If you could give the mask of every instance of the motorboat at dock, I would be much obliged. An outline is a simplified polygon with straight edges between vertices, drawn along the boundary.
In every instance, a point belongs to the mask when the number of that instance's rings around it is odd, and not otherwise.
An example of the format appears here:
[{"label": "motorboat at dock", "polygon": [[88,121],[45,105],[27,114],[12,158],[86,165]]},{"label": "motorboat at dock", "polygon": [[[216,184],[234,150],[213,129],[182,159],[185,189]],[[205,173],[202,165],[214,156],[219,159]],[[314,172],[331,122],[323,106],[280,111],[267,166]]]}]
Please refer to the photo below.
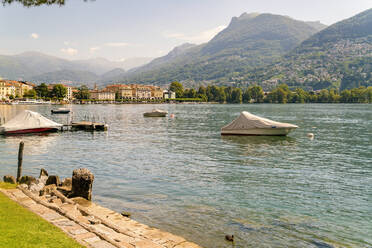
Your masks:
[{"label": "motorboat at dock", "polygon": [[7,135],[35,133],[50,132],[54,132],[59,130],[63,125],[50,120],[38,113],[29,110],[25,110],[1,126],[0,127],[0,133]]}]

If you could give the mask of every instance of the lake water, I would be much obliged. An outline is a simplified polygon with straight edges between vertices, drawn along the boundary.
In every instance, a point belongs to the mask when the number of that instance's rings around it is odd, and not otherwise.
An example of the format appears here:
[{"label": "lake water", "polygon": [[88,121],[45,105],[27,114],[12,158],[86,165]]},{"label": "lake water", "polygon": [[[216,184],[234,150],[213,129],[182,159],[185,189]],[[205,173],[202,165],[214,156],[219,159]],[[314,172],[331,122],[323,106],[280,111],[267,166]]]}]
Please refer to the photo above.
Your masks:
[{"label": "lake water", "polygon": [[[170,105],[71,105],[75,120],[88,116],[105,121],[109,124],[108,132],[67,132],[38,136],[0,137],[0,175],[16,174],[18,144],[22,139],[25,143],[24,173],[38,176],[40,168],[45,168],[51,174],[57,174],[61,177],[71,177],[72,170],[81,167],[89,168],[95,175],[93,190],[94,200],[100,204],[118,211],[126,210],[133,213],[132,217],[139,221],[182,236],[208,248],[233,247],[223,239],[226,234],[234,234],[236,247],[372,247],[372,105],[315,104],[299,105],[216,105],[210,104],[190,105],[174,104]],[[286,137],[220,137],[220,128],[234,119],[243,110],[278,121],[292,123],[301,127]],[[66,115],[51,115],[49,111],[57,106],[9,106],[1,105],[0,114],[8,119],[23,109],[37,111],[54,120],[63,123],[68,121]],[[176,118],[144,118],[142,113],[154,108],[162,108],[174,114]],[[311,131],[316,137],[311,140],[305,135]]]}]

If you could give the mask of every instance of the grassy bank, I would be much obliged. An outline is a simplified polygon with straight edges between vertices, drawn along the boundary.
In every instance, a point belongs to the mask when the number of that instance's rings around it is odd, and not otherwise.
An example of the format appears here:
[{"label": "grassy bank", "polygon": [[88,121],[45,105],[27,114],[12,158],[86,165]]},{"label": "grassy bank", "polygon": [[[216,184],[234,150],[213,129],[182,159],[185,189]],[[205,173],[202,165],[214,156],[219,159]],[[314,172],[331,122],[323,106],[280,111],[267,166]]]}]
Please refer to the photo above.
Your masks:
[{"label": "grassy bank", "polygon": [[[72,239],[59,229],[35,214],[24,208],[0,192],[0,247],[17,248],[27,248],[36,247],[40,248],[53,247],[73,247],[71,248],[83,247]],[[16,186],[0,182],[0,187],[7,189],[13,188]]]}]

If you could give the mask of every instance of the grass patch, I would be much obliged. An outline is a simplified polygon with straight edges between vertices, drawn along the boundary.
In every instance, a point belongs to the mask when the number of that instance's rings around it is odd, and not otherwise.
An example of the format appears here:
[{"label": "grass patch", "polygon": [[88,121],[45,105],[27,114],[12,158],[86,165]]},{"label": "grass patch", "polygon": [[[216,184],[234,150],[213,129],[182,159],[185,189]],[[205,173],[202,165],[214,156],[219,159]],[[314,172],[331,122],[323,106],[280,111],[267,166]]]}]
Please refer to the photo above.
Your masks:
[{"label": "grass patch", "polygon": [[17,185],[16,184],[12,184],[3,182],[0,182],[0,188],[5,189],[15,189]]},{"label": "grass patch", "polygon": [[[72,239],[59,229],[35,214],[24,208],[0,192],[0,247],[17,248],[26,248],[37,247],[39,248],[56,247],[82,248],[82,246]],[[0,186],[4,186],[2,182]]]}]

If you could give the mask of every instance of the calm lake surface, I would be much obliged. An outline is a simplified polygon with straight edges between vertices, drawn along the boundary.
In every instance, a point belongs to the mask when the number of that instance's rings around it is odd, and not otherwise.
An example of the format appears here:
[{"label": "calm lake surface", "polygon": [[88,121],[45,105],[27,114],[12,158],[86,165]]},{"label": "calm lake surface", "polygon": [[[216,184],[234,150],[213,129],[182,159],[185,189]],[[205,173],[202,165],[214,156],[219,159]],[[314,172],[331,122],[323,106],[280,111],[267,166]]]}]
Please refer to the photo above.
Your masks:
[{"label": "calm lake surface", "polygon": [[[93,190],[94,200],[100,204],[118,211],[126,210],[133,213],[132,217],[141,222],[182,236],[208,248],[233,247],[223,239],[226,234],[234,234],[236,240],[235,247],[372,247],[372,105],[315,104],[281,105],[188,105],[70,105],[75,121],[89,115],[97,120],[105,120],[109,125],[109,132],[67,132],[38,136],[0,137],[0,175],[16,174],[18,145],[21,139],[25,142],[24,174],[38,176],[40,168],[45,168],[51,174],[57,174],[61,177],[71,177],[72,170],[81,167],[89,168],[95,175]],[[244,110],[274,120],[296,124],[301,127],[286,137],[220,137],[220,128],[234,119]],[[0,105],[0,115],[9,119],[24,109],[34,110],[60,123],[67,123],[69,117],[65,115],[51,115],[50,110],[59,106],[10,106]],[[176,118],[144,118],[142,113],[154,108],[163,108]],[[306,137],[309,131],[315,134],[314,141]]]}]

